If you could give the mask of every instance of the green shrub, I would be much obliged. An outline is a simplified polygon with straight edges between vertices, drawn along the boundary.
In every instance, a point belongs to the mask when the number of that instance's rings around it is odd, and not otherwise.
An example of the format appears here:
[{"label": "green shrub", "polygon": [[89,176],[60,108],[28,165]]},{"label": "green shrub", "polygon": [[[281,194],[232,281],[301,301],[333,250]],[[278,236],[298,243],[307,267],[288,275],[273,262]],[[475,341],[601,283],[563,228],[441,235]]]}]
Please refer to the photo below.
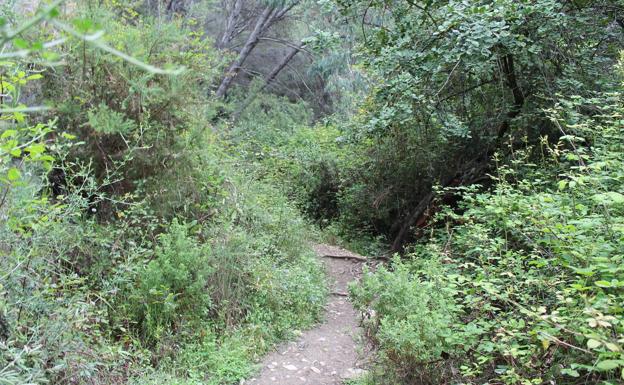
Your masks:
[{"label": "green shrub", "polygon": [[355,212],[365,206],[356,202],[353,194],[349,195],[348,189],[353,182],[353,176],[360,165],[363,148],[357,148],[345,140],[344,133],[337,124],[329,121],[310,126],[301,123],[310,119],[301,111],[302,105],[290,103],[264,94],[261,100],[251,105],[242,116],[230,133],[233,142],[238,144],[235,150],[255,165],[255,176],[282,188],[283,192],[294,201],[297,207],[312,221],[324,230],[330,242],[340,242],[351,241],[350,245],[361,251],[378,251],[378,247],[368,247],[376,242],[371,235],[373,228],[353,227]]},{"label": "green shrub", "polygon": [[454,298],[458,290],[442,276],[443,269],[436,260],[426,261],[422,267],[418,270],[396,258],[392,265],[393,270],[389,271],[382,267],[373,274],[365,270],[362,282],[350,286],[351,294],[359,310],[369,316],[364,318],[366,328],[372,333],[385,362],[400,373],[400,377],[406,380],[427,383],[434,383],[443,377],[443,373],[435,373],[432,369],[444,357],[458,352],[458,344],[461,344],[461,336],[454,329],[454,325],[458,320],[459,309]]},{"label": "green shrub", "polygon": [[160,339],[164,333],[172,332],[179,328],[181,322],[197,325],[198,321],[205,320],[210,309],[210,295],[206,292],[208,278],[212,271],[212,267],[209,263],[209,250],[207,245],[201,245],[188,234],[189,227],[174,220],[166,233],[161,234],[153,258],[138,275],[136,287],[130,295],[134,302],[130,307],[137,312],[134,317],[142,338],[151,343]]},{"label": "green shrub", "polygon": [[[211,133],[212,105],[200,83],[208,83],[220,66],[208,44],[179,20],[150,19],[129,11],[122,3],[111,7],[86,1],[74,10],[85,18],[74,23],[88,33],[101,27],[107,30],[104,40],[117,48],[158,66],[181,65],[189,70],[175,78],[144,72],[116,56],[106,54],[81,40],[68,39],[59,49],[67,65],[45,72],[39,91],[58,103],[55,110],[26,118],[25,114],[2,111],[0,133],[0,290],[0,384],[43,383],[73,384],[94,383],[156,383],[233,383],[249,373],[252,361],[294,330],[311,324],[321,315],[325,292],[322,271],[308,244],[308,226],[280,191],[246,173],[248,162],[228,152],[230,145]],[[1,63],[3,85],[22,85],[39,78],[30,63]],[[16,86],[7,100],[18,103],[21,89]],[[23,34],[25,39],[48,34],[48,29]],[[49,117],[54,118],[49,124],[37,123]]]},{"label": "green shrub", "polygon": [[[608,384],[619,383],[624,369],[622,309],[622,293],[624,241],[624,165],[621,154],[624,149],[622,94],[606,94],[591,99],[578,97],[562,98],[558,107],[548,112],[552,120],[566,133],[554,147],[543,139],[540,150],[528,147],[516,152],[508,165],[499,165],[495,188],[490,192],[481,192],[474,188],[461,190],[463,201],[460,213],[447,210],[439,217],[443,225],[433,233],[428,245],[413,248],[405,262],[394,261],[392,273],[384,269],[364,279],[362,287],[354,289],[354,297],[361,308],[376,310],[372,324],[380,327],[370,328],[392,373],[407,383],[413,380],[409,373],[414,366],[429,383],[466,383],[539,384],[553,382],[564,384],[593,383]],[[436,312],[422,308],[446,293],[448,302],[436,303]],[[581,113],[588,104],[601,113],[589,117]],[[538,165],[529,160],[534,152],[544,154]],[[432,325],[425,339],[415,332]]]},{"label": "green shrub", "polygon": [[[143,16],[133,11],[132,6],[119,3],[107,6],[95,1],[88,1],[78,5],[74,15],[79,17],[73,23],[82,26],[84,33],[105,32],[102,40],[120,51],[131,53],[135,59],[163,68],[185,68],[178,75],[166,75],[151,73],[98,48],[77,40],[63,46],[62,53],[66,65],[45,74],[42,94],[57,105],[59,123],[83,144],[72,149],[68,157],[71,162],[77,157],[82,163],[90,164],[91,174],[98,186],[98,195],[107,197],[99,207],[98,216],[107,219],[123,208],[123,202],[148,198],[153,213],[172,219],[171,211],[189,216],[191,202],[205,197],[202,183],[194,179],[196,150],[205,142],[204,133],[210,130],[210,119],[217,103],[209,98],[201,84],[208,84],[219,74],[220,66],[217,54],[207,39],[201,39],[191,26],[192,22],[178,19],[167,21]],[[200,212],[195,217],[203,217],[207,212]],[[192,179],[184,183],[176,183],[186,179]],[[199,139],[199,143],[189,145]]]}]

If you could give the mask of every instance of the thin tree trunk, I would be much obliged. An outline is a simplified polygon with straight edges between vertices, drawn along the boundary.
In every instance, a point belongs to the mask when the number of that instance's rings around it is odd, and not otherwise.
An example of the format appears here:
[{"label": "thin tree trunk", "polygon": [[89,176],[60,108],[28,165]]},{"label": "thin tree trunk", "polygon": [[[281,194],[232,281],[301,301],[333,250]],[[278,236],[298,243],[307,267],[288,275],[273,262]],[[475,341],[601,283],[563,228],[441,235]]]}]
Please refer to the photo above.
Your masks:
[{"label": "thin tree trunk", "polygon": [[243,48],[240,52],[235,61],[230,65],[216,93],[217,97],[221,98],[225,97],[234,79],[237,75],[246,59],[257,44],[262,34],[270,24],[275,14],[275,7],[269,6],[264,9],[261,15],[260,15],[252,32],[249,36]]},{"label": "thin tree trunk", "polygon": [[234,3],[231,9],[226,23],[226,27],[222,37],[218,44],[218,48],[221,49],[228,46],[235,34],[236,27],[242,10],[243,0],[234,0]]},{"label": "thin tree trunk", "polygon": [[[483,154],[483,155],[465,163],[453,176],[449,176],[443,179],[439,184],[444,188],[452,186],[467,186],[490,178],[485,178],[490,164],[489,159],[491,154]],[[404,221],[399,231],[393,241],[391,248],[393,252],[401,252],[412,228],[425,214],[430,215],[432,214],[427,212],[436,197],[434,192],[430,192],[423,197],[415,208]],[[441,196],[446,196],[447,192]]]},{"label": "thin tree trunk", "polygon": [[263,85],[259,89],[248,96],[242,104],[237,110],[234,114],[234,120],[238,119],[241,113],[254,101],[258,94],[262,92],[279,74],[288,64],[303,48],[306,44],[300,43],[299,45],[291,47],[290,51],[273,69],[265,78]]},{"label": "thin tree trunk", "polygon": [[434,197],[434,193],[430,192],[423,198],[413,212],[409,216],[394,239],[392,246],[392,251],[397,252],[401,251],[406,238],[408,233],[414,224],[420,216],[422,216],[429,207]]},{"label": "thin tree trunk", "polygon": [[299,45],[291,47],[291,51],[283,58],[281,62],[276,65],[269,75],[265,78],[265,83],[262,89],[269,85],[277,76],[287,65],[303,48],[305,44],[299,44]]},{"label": "thin tree trunk", "polygon": [[510,121],[515,118],[520,114],[525,102],[525,96],[522,90],[519,86],[515,70],[513,56],[508,54],[502,57],[500,61],[503,74],[508,87],[512,93],[514,102],[510,110],[507,114],[507,118],[501,125],[498,132],[498,142],[500,143],[509,130],[510,126]]}]

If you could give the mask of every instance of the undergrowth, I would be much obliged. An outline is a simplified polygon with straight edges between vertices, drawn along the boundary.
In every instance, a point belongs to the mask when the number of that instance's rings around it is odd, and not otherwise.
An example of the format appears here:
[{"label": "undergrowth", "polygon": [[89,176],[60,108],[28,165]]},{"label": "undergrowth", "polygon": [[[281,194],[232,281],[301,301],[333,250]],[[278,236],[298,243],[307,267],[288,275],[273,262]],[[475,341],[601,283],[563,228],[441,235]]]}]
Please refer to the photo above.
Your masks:
[{"label": "undergrowth", "polygon": [[[380,365],[375,373],[374,383],[473,384],[490,383],[513,384],[616,384],[624,379],[622,296],[624,241],[624,167],[622,155],[624,143],[622,98],[620,92],[593,97],[560,97],[560,103],[546,113],[563,134],[553,146],[545,139],[535,146],[515,147],[509,161],[499,161],[493,189],[485,192],[476,187],[454,189],[439,194],[461,194],[460,208],[442,210],[437,216],[438,226],[432,227],[428,239],[413,246],[404,258],[393,260],[390,266],[365,274],[361,284],[352,286],[351,291],[357,307],[368,315],[364,326],[379,350]],[[599,113],[588,116],[581,111],[589,104]]]},{"label": "undergrowth", "polygon": [[163,384],[236,384],[254,369],[253,362],[277,342],[320,319],[325,293],[323,275],[308,242],[309,225],[279,190],[246,171],[246,161],[229,153],[230,145],[213,133],[211,119],[219,103],[209,98],[200,86],[220,71],[220,63],[208,41],[200,40],[191,21],[150,19],[134,12],[131,6],[113,2],[107,5],[87,2],[75,10],[71,21],[56,13],[46,16],[53,21],[23,37],[34,42],[46,42],[57,23],[67,22],[84,34],[105,29],[105,40],[115,44],[116,49],[133,53],[134,60],[165,68],[183,66],[187,70],[176,76],[151,73],[80,39],[70,37],[59,47],[65,66],[49,67],[50,52],[36,52],[32,63],[17,59],[0,63],[4,89],[10,89],[10,97],[3,97],[3,108],[22,108],[21,93],[33,99],[50,98],[57,109],[28,116],[20,112],[3,112],[0,136],[0,295],[0,384],[48,383],[65,384]]},{"label": "undergrowth", "polygon": [[386,239],[372,226],[354,225],[353,213],[363,207],[358,201],[360,197],[353,192],[361,185],[355,180],[363,174],[361,168],[365,160],[365,155],[369,149],[370,142],[357,143],[347,138],[348,132],[337,119],[327,119],[311,124],[308,110],[304,104],[292,104],[282,98],[266,95],[260,100],[255,100],[229,131],[229,136],[234,146],[231,151],[249,162],[256,178],[279,188],[319,230],[316,235],[317,239],[330,244],[338,244],[363,255],[381,255],[387,246]]}]

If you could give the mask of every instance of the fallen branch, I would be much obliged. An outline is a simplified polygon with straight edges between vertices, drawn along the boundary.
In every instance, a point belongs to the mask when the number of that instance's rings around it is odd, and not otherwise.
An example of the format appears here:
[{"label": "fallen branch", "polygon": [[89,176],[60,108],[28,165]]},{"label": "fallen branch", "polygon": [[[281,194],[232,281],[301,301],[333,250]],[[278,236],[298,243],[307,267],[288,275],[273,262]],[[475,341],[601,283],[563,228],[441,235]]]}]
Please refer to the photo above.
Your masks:
[{"label": "fallen branch", "polygon": [[354,255],[333,255],[325,254],[327,255],[322,255],[320,256],[325,258],[344,259],[353,259],[359,261],[365,262],[368,261],[368,258],[360,256]]}]

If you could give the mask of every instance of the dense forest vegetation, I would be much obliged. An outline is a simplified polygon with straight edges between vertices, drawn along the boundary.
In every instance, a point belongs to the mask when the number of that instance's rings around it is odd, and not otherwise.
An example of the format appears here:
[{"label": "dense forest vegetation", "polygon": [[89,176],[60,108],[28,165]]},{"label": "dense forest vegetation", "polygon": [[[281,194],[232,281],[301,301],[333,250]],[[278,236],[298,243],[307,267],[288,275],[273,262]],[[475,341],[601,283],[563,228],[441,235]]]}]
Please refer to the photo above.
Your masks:
[{"label": "dense forest vegetation", "polygon": [[337,243],[381,261],[350,287],[350,299],[361,314],[367,342],[374,347],[371,368],[352,384],[624,384],[624,4],[618,0],[106,0],[62,1],[4,0],[0,10],[0,384],[238,384],[256,371],[254,363],[274,346],[322,320],[328,291],[322,266],[311,247],[314,242]]}]

